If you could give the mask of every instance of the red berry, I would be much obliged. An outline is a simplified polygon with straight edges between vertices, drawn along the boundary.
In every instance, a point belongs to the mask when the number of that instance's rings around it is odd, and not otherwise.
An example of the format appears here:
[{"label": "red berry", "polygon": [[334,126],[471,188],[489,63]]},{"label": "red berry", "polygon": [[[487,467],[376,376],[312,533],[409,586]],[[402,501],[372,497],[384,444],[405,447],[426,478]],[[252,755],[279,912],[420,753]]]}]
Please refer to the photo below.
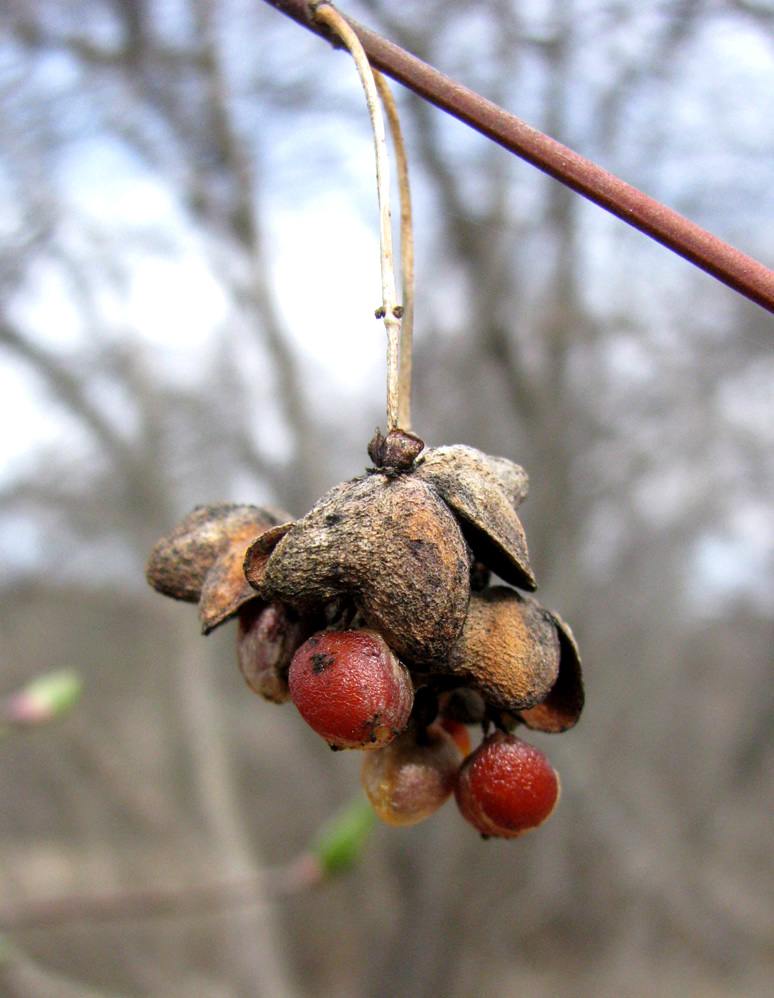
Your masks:
[{"label": "red berry", "polygon": [[335,748],[380,748],[392,741],[407,725],[413,703],[413,686],[408,669],[396,658],[381,635],[371,629],[348,631],[323,631],[312,636],[298,649],[291,663],[288,678],[291,697],[307,723]]},{"label": "red berry", "polygon": [[405,826],[415,824],[430,816],[446,801],[453,791],[460,759],[460,754],[451,736],[438,725],[433,725],[425,731],[419,730],[412,724],[388,746],[377,752],[367,753],[362,762],[361,781],[376,814],[388,824]]},{"label": "red berry", "polygon": [[541,751],[511,735],[498,731],[486,739],[463,763],[459,772],[455,793],[457,804],[462,814],[482,835],[506,838],[513,838],[541,824],[554,810],[560,794],[560,785],[558,775]]}]

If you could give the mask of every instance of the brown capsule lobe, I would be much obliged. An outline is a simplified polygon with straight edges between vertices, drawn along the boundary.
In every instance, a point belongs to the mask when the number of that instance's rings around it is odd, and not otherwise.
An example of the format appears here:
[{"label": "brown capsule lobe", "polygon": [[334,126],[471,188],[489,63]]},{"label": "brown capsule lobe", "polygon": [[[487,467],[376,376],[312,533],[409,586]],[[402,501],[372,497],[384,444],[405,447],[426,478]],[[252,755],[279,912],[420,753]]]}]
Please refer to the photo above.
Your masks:
[{"label": "brown capsule lobe", "polygon": [[463,628],[470,594],[468,550],[456,520],[434,491],[411,475],[393,477],[376,473],[337,486],[324,496],[306,516],[292,525],[263,566],[258,590],[267,602],[287,602],[300,606],[319,606],[342,594],[354,602],[369,626],[381,632],[392,649],[404,660],[426,668],[445,660]]},{"label": "brown capsule lobe", "polygon": [[492,708],[513,712],[534,706],[544,699],[556,681],[559,669],[559,641],[556,627],[549,613],[535,602],[506,587],[494,587],[472,595],[467,618],[462,632],[444,668],[443,672],[462,677],[472,687],[480,693]]},{"label": "brown capsule lobe", "polygon": [[518,717],[528,728],[554,733],[560,733],[573,727],[578,721],[584,705],[585,697],[582,676],[581,662],[578,648],[571,630],[565,622],[552,612],[550,615],[556,627],[559,641],[560,661],[557,679],[544,699],[533,707],[520,711]]},{"label": "brown capsule lobe", "polygon": [[526,473],[521,467],[503,458],[494,458],[470,447],[456,445],[426,450],[417,462],[415,474],[434,488],[458,518],[476,559],[500,576],[505,581],[522,589],[535,590],[536,584],[530,565],[525,535],[515,509],[527,493],[528,481]]},{"label": "brown capsule lobe", "polygon": [[235,544],[249,541],[276,524],[290,518],[283,512],[260,507],[231,504],[219,504],[197,507],[185,517],[173,530],[158,541],[150,555],[146,568],[146,579],[154,589],[173,598],[189,602],[198,602],[207,573],[217,559]]},{"label": "brown capsule lobe", "polygon": [[217,558],[208,571],[203,582],[199,604],[199,613],[203,633],[208,634],[216,627],[235,615],[244,604],[256,600],[257,594],[245,578],[243,566],[247,543],[237,542]]},{"label": "brown capsule lobe", "polygon": [[279,542],[288,532],[293,525],[293,521],[287,521],[271,528],[256,538],[248,547],[244,555],[243,571],[246,579],[253,588],[258,589],[264,574],[268,560]]}]

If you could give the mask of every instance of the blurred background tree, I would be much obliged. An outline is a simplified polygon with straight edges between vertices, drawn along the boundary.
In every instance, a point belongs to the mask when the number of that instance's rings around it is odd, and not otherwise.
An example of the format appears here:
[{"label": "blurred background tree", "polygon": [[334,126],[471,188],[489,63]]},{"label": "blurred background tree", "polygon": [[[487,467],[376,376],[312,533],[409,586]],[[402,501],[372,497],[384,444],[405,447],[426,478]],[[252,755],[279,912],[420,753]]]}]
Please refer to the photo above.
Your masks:
[{"label": "blurred background tree", "polygon": [[[356,754],[332,757],[292,711],[256,702],[237,675],[231,634],[200,640],[194,613],[145,592],[142,565],[154,541],[196,503],[221,500],[275,503],[300,516],[328,486],[363,469],[366,443],[383,414],[383,345],[370,313],[379,299],[371,139],[357,79],[349,61],[256,0],[9,0],[0,14],[0,395],[4,400],[0,478],[0,650],[8,689],[46,668],[77,663],[87,683],[83,705],[62,727],[4,744],[0,914],[22,948],[52,972],[123,995],[471,995],[486,983],[491,995],[762,994],[772,989],[772,657],[774,573],[774,319],[413,96],[399,93],[416,199],[418,278],[414,427],[429,444],[464,442],[523,463],[533,484],[523,515],[543,600],[572,622],[587,664],[588,706],[579,728],[559,740],[536,738],[563,775],[563,805],[540,833],[511,844],[481,843],[450,807],[414,830],[379,830],[376,847],[356,871],[314,893],[187,917],[34,926],[23,912],[48,897],[238,878],[291,858],[358,784]],[[391,3],[363,0],[346,12],[772,266],[774,5],[736,1]],[[19,993],[44,993],[48,970]]]}]

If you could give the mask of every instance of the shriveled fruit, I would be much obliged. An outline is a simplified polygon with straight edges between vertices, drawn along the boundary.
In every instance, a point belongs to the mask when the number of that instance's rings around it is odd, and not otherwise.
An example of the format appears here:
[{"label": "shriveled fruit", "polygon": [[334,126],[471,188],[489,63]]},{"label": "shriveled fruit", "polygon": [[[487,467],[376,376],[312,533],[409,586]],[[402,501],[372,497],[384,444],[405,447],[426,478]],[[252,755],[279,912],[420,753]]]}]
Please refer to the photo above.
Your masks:
[{"label": "shriveled fruit", "polygon": [[486,739],[461,765],[455,789],[455,796],[460,812],[484,837],[513,838],[540,825],[552,813],[559,799],[560,787],[558,775],[540,750],[505,732],[497,731]]},{"label": "shriveled fruit", "polygon": [[394,655],[381,635],[369,629],[343,631],[321,631],[309,638],[296,652],[290,665],[288,680],[291,697],[307,723],[334,748],[355,748],[378,749],[388,744],[406,727],[413,703],[413,685],[409,671]]},{"label": "shriveled fruit", "polygon": [[287,681],[288,671],[293,655],[314,628],[309,619],[300,616],[291,608],[283,604],[265,604],[257,598],[240,609],[238,616],[237,657],[240,670],[248,686],[265,699],[277,703],[286,702],[290,697]]},{"label": "shriveled fruit", "polygon": [[419,729],[412,723],[394,742],[377,752],[373,752],[364,757],[361,772],[361,782],[376,814],[388,824],[398,826],[414,825],[430,816],[448,799],[453,790],[461,756],[452,736],[436,724],[425,730]]}]

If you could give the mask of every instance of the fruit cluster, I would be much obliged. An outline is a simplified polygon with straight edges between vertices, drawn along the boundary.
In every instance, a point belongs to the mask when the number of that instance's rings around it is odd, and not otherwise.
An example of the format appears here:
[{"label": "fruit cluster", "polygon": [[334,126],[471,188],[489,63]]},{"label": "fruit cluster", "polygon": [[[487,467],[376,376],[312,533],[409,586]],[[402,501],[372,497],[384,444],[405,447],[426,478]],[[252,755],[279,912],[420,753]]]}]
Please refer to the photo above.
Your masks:
[{"label": "fruit cluster", "polygon": [[[559,778],[541,752],[513,735],[516,726],[560,733],[576,723],[584,702],[580,660],[571,631],[560,618],[517,590],[536,589],[517,508],[527,493],[527,475],[518,465],[464,446],[426,448],[416,436],[396,430],[384,437],[378,431],[368,450],[374,465],[362,476],[334,487],[299,521],[276,510],[227,504],[197,508],[155,546],[146,569],[149,583],[167,596],[198,603],[204,633],[235,616],[238,620],[237,657],[247,685],[264,698],[279,703],[292,699],[303,719],[335,749],[363,748],[362,782],[376,813],[391,825],[413,824],[431,815],[453,793],[463,816],[484,836],[514,837],[546,820],[559,798]],[[481,726],[484,739],[472,752],[468,727]],[[506,584],[491,584],[491,572]]]}]

